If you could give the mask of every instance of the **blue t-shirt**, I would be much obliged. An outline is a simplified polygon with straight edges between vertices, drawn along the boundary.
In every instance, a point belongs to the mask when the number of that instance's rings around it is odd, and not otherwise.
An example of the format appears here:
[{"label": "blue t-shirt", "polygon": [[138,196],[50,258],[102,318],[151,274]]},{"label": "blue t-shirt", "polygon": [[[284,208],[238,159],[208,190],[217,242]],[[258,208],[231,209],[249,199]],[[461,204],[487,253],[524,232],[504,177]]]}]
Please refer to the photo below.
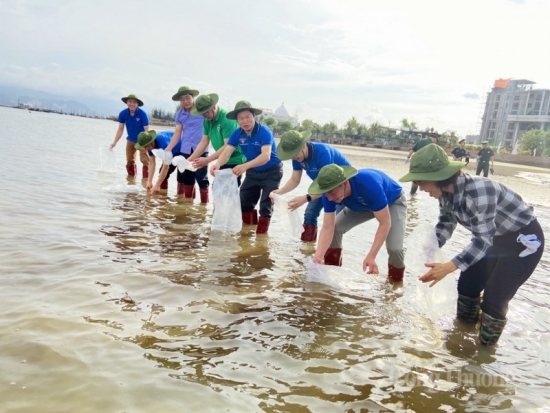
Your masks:
[{"label": "blue t-shirt", "polygon": [[[174,131],[167,130],[165,131],[161,131],[157,133],[154,146],[154,149],[164,149],[167,147],[171,140],[174,134]],[[171,150],[171,151],[173,155],[177,155],[179,153],[178,150],[177,145],[176,147]],[[153,156],[153,155],[152,151],[148,151],[149,156]]]},{"label": "blue t-shirt", "polygon": [[266,126],[260,123],[256,122],[252,132],[251,136],[248,136],[245,131],[241,128],[236,129],[231,135],[228,140],[228,145],[235,147],[240,147],[248,162],[260,156],[262,146],[271,145],[271,158],[266,164],[253,168],[255,171],[259,172],[264,171],[281,163],[281,162],[276,155],[276,144],[271,130]]},{"label": "blue t-shirt", "polygon": [[292,161],[293,170],[305,170],[306,174],[313,180],[316,179],[321,168],[330,164],[336,164],[340,166],[351,166],[350,162],[348,161],[340,151],[327,144],[311,142],[312,143],[308,143],[308,159],[306,159],[301,163],[295,160]]},{"label": "blue t-shirt", "polygon": [[149,120],[146,112],[138,107],[135,112],[133,116],[130,114],[130,110],[128,108],[123,110],[119,113],[118,120],[119,123],[124,123],[126,127],[127,135],[127,140],[136,143],[137,141],[137,137],[140,133],[145,131],[144,127],[149,125]]},{"label": "blue t-shirt", "polygon": [[[351,190],[351,195],[343,199],[342,204],[352,210],[357,211],[370,211],[377,212],[396,201],[401,196],[402,188],[398,183],[381,170],[370,168],[366,168],[358,171],[357,175],[349,179]],[[324,194],[322,197],[323,206],[326,213],[335,212],[337,203],[329,200]]]}]

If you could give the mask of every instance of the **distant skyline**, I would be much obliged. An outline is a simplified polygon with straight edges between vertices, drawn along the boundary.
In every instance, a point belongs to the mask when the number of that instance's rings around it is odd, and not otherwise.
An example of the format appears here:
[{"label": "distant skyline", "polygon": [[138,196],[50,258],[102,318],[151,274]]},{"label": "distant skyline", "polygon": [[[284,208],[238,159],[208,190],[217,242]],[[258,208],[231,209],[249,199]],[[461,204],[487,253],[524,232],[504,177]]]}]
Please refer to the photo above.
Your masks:
[{"label": "distant skyline", "polygon": [[246,99],[256,106],[276,109],[283,101],[290,114],[298,113],[300,121],[311,119],[321,124],[334,120],[341,128],[351,116],[368,125],[375,121],[387,126],[397,127],[403,117],[415,122],[419,128],[432,127],[441,132],[452,129],[462,136],[479,132],[483,99],[497,78],[529,79],[536,82],[535,88],[550,88],[550,78],[542,45],[549,34],[550,2],[539,0],[466,0],[459,2],[387,0],[383,2],[368,0],[261,0],[183,2],[130,0],[88,2],[81,0],[2,0],[0,33],[6,41],[0,43],[0,84],[54,93],[88,106],[88,102],[115,107],[114,114],[125,107],[119,98],[134,92],[145,102],[147,110],[157,107],[169,110],[174,107],[171,97],[181,85],[188,85],[204,93],[219,93],[222,107],[232,109],[237,100]]}]

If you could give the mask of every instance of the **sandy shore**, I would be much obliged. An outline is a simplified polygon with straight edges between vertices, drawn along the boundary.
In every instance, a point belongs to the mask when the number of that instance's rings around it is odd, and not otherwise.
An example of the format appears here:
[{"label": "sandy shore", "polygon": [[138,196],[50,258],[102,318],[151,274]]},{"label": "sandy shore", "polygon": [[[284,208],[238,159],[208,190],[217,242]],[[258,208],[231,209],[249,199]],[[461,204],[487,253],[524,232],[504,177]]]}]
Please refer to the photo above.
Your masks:
[{"label": "sandy shore", "polygon": [[[495,172],[500,175],[514,175],[519,171],[525,171],[550,174],[550,170],[548,168],[544,168],[519,164],[499,162],[494,161],[494,166]],[[344,151],[349,150],[356,152],[364,152],[366,156],[369,153],[384,153],[391,156],[393,158],[404,160],[407,154],[407,151],[384,149],[366,147],[362,147],[346,145],[331,145]],[[471,173],[475,173],[477,163],[476,165],[475,158],[470,160],[469,165],[465,168]]]}]

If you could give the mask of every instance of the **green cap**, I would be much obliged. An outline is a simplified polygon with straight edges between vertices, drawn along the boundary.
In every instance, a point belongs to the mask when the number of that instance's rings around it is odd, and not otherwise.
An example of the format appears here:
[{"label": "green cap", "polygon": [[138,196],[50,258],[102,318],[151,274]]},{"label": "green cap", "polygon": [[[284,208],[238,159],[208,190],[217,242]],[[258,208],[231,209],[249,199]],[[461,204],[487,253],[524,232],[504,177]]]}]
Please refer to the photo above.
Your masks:
[{"label": "green cap", "polygon": [[120,99],[126,104],[128,99],[133,99],[137,101],[138,102],[138,106],[140,106],[140,107],[144,105],[143,101],[140,100],[137,96],[138,95],[132,94],[127,95],[129,96],[123,97]]},{"label": "green cap", "polygon": [[277,156],[280,160],[287,160],[293,158],[297,154],[298,154],[311,135],[311,131],[305,131],[301,133],[295,130],[290,130],[285,132],[281,138],[276,152]]},{"label": "green cap", "polygon": [[187,86],[181,86],[176,93],[176,94],[173,95],[172,100],[175,101],[179,101],[180,97],[184,95],[191,95],[195,97],[199,94],[198,90],[191,89]]},{"label": "green cap", "polygon": [[330,164],[321,168],[317,177],[312,183],[308,189],[308,194],[317,195],[326,193],[337,187],[358,173],[357,169],[350,166],[340,166],[336,164]]},{"label": "green cap", "polygon": [[446,152],[439,146],[435,144],[430,144],[417,151],[412,158],[409,165],[409,173],[399,179],[400,182],[417,181],[441,181],[450,177],[465,166],[466,162],[450,161]]},{"label": "green cap", "polygon": [[214,93],[210,94],[202,95],[197,98],[190,112],[191,115],[196,116],[201,115],[209,110],[216,105],[219,99],[218,95]]},{"label": "green cap", "polygon": [[229,112],[226,116],[228,119],[232,119],[235,120],[239,112],[244,111],[242,110],[247,110],[251,111],[254,115],[258,115],[262,113],[262,109],[253,108],[250,102],[242,100],[236,103],[234,110]]},{"label": "green cap", "polygon": [[155,130],[151,130],[147,132],[141,132],[138,136],[137,141],[138,142],[134,145],[135,149],[140,149],[152,143],[156,138],[156,132]]}]

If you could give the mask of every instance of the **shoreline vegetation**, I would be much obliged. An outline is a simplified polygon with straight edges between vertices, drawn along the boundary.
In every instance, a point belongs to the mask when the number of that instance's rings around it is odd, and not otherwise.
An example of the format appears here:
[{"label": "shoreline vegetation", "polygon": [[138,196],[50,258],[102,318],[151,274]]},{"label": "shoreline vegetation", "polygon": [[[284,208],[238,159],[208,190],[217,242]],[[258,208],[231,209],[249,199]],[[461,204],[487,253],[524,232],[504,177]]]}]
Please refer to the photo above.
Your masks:
[{"label": "shoreline vegetation", "polygon": [[[392,153],[408,153],[415,143],[414,138],[418,139],[423,133],[422,131],[404,131],[406,136],[398,139],[394,136],[390,137],[380,136],[370,140],[363,134],[355,134],[347,135],[345,131],[350,125],[358,122],[353,117],[343,129],[338,130],[335,123],[328,124],[334,126],[330,134],[314,126],[319,126],[310,120],[304,120],[301,126],[295,127],[300,130],[308,129],[313,131],[311,141],[327,143],[335,146],[350,147],[357,149],[379,150]],[[515,164],[545,169],[550,169],[550,157],[503,153],[495,153],[494,161],[509,164]],[[98,119],[104,119],[117,121],[117,116],[91,116],[86,114],[66,113],[59,111],[21,106],[0,105],[4,107],[40,112],[52,113]],[[259,119],[273,130],[276,138],[280,137],[285,131],[293,127],[289,122],[281,122],[281,126],[271,118]],[[151,117],[150,126],[174,129],[175,125],[173,121]],[[481,145],[466,145],[466,149],[470,154],[470,163],[475,164],[477,152],[481,149]],[[456,145],[452,143],[456,137],[453,132],[452,140],[441,142],[440,146],[449,153]],[[384,129],[381,125],[376,124],[376,129]],[[310,125],[313,129],[306,127]]]}]

